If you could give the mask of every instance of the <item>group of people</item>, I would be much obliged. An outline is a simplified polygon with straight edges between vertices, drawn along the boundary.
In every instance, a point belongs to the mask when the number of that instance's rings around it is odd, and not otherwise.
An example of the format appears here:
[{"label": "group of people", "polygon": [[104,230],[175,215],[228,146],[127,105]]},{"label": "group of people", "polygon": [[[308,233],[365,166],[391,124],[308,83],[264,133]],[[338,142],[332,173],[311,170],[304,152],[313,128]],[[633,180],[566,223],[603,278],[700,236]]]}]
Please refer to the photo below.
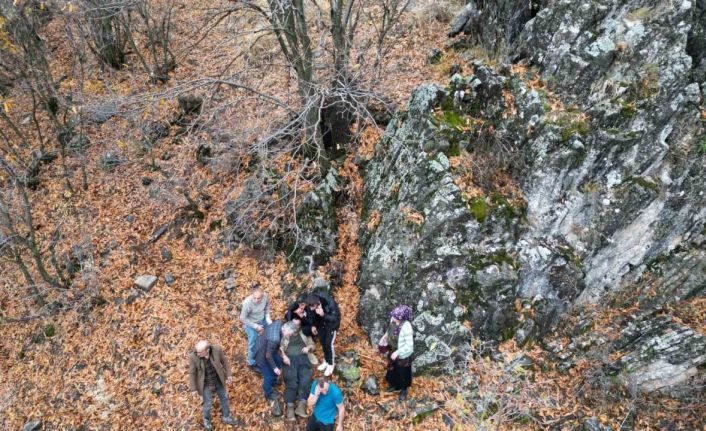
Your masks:
[{"label": "group of people", "polygon": [[[248,341],[247,363],[251,370],[262,375],[262,390],[274,416],[282,416],[282,409],[276,389],[283,377],[284,385],[285,416],[291,421],[297,417],[308,418],[307,431],[342,431],[345,409],[342,391],[331,379],[335,366],[334,344],[341,321],[341,313],[336,301],[328,293],[320,292],[301,296],[289,306],[283,319],[272,320],[269,298],[259,284],[253,284],[251,294],[243,301],[240,316]],[[221,348],[201,339],[190,356],[190,389],[203,399],[203,425],[206,430],[212,430],[211,414],[214,390],[219,397],[224,424],[237,424],[231,415],[225,385],[232,380],[231,369]],[[388,356],[386,379],[389,392],[399,392],[399,400],[404,401],[412,381],[411,361],[414,350],[411,307],[401,305],[390,312],[390,325],[378,344],[380,352]],[[320,365],[315,353],[317,341],[321,344],[324,356]],[[323,373],[321,377],[313,379],[313,366]]]}]

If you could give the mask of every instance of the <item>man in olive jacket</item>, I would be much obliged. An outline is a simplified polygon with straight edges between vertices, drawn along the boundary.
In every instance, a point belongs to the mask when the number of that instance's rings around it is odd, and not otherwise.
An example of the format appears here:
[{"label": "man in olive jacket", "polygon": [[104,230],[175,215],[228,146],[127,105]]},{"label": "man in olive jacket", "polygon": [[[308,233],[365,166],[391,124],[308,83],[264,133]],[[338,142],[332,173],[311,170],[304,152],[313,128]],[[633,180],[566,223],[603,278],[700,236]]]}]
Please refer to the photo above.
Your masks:
[{"label": "man in olive jacket", "polygon": [[195,395],[202,396],[203,400],[203,424],[205,429],[209,431],[213,429],[210,415],[213,402],[213,391],[215,390],[219,398],[223,417],[223,423],[235,426],[236,422],[231,415],[224,383],[228,383],[232,380],[232,376],[229,364],[221,348],[210,344],[205,339],[196,343],[195,350],[189,354],[189,374],[190,390],[195,392]]}]

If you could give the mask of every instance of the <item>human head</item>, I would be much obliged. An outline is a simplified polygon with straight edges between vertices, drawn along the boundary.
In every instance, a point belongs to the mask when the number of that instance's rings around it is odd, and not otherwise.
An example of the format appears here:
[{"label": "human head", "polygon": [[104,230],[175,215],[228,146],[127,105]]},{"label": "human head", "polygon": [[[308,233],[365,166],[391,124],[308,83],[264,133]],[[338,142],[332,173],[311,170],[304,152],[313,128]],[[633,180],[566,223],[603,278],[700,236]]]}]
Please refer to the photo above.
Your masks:
[{"label": "human head", "polygon": [[307,296],[303,295],[302,295],[297,299],[297,303],[298,307],[294,310],[300,315],[304,313],[306,309],[307,305]]},{"label": "human head", "polygon": [[320,392],[322,395],[326,395],[330,387],[329,382],[330,378],[323,376],[317,379],[317,385],[319,388]]},{"label": "human head", "polygon": [[409,306],[405,305],[400,305],[392,310],[389,314],[393,322],[398,325],[406,321],[412,321],[412,310]]},{"label": "human head", "polygon": [[293,320],[288,322],[287,322],[283,325],[282,326],[282,335],[285,337],[289,337],[296,333],[298,331],[299,327],[298,321]]},{"label": "human head", "polygon": [[306,301],[308,305],[311,310],[315,310],[320,304],[320,299],[318,295],[314,294],[309,294],[306,299]]},{"label": "human head", "polygon": [[255,302],[259,303],[262,299],[264,295],[264,291],[259,283],[256,282],[251,285],[252,296],[255,301]]},{"label": "human head", "polygon": [[208,341],[204,340],[200,340],[195,344],[195,349],[197,356],[205,358],[206,357],[208,357],[209,353],[209,346],[210,348]]}]

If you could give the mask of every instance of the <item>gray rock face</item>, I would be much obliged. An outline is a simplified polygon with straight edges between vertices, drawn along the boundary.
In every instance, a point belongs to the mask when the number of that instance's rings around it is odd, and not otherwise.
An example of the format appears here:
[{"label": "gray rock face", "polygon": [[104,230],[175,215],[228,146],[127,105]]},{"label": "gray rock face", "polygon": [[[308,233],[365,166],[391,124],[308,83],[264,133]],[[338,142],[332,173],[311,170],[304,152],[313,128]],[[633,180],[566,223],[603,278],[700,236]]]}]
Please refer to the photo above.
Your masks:
[{"label": "gray rock face", "polygon": [[[359,320],[376,341],[381,335],[387,322],[386,313],[397,303],[407,303],[420,313],[414,321],[419,342],[428,344],[426,355],[416,360],[428,365],[448,359],[451,353],[450,342],[455,336],[460,342],[471,334],[458,321],[467,310],[456,306],[457,298],[453,289],[444,288],[445,274],[444,269],[456,267],[454,257],[461,254],[457,247],[470,242],[460,226],[475,223],[463,206],[459,191],[450,175],[448,158],[442,153],[432,156],[424,152],[423,144],[434,131],[427,119],[434,105],[444,94],[440,87],[428,86],[416,91],[409,104],[409,120],[403,123],[398,119],[391,123],[377,150],[380,156],[375,158],[368,167],[365,178],[365,212],[369,218],[375,213],[380,219],[379,225],[372,231],[364,232],[361,238],[365,255],[361,264],[361,274],[359,284],[362,288]],[[447,275],[455,280],[466,281],[469,272],[462,268]],[[421,224],[409,221],[403,214],[411,214],[415,212],[425,219]],[[456,233],[457,241],[448,241]],[[457,224],[451,224],[448,220],[458,220]],[[445,328],[447,321],[453,326]]]},{"label": "gray rock face", "polygon": [[296,252],[289,258],[297,272],[302,273],[308,272],[327,262],[334,253],[336,249],[337,228],[336,223],[334,198],[340,180],[336,168],[331,168],[319,186],[308,195],[298,209],[297,214],[300,230],[298,242],[295,248]]},{"label": "gray rock face", "polygon": [[[572,126],[563,126],[562,137],[580,135],[585,148],[569,150],[552,139],[550,127],[524,146],[533,160],[522,176],[522,187],[528,203],[528,215],[535,226],[525,236],[527,241],[546,240],[565,243],[582,267],[584,289],[580,293],[579,302],[596,302],[609,292],[631,283],[656,262],[662,261],[678,250],[694,250],[673,262],[679,268],[699,266],[688,257],[703,247],[704,205],[704,157],[693,148],[703,139],[704,129],[697,116],[705,94],[698,92],[698,83],[691,81],[693,61],[688,52],[689,35],[704,27],[703,9],[688,1],[667,9],[657,1],[628,1],[616,6],[613,2],[574,2],[562,1],[543,10],[527,24],[518,39],[517,55],[540,67],[543,78],[552,81],[565,103],[575,102],[589,120],[585,132],[570,133]],[[550,295],[549,263],[557,254],[552,253],[535,263],[522,279],[519,290],[523,296]],[[661,296],[669,296],[676,289],[693,292],[704,287],[687,280],[687,284],[661,283]],[[697,272],[703,279],[704,269],[702,265]]]},{"label": "gray rock face", "polygon": [[[271,188],[270,180],[259,177],[251,177],[245,180],[240,195],[235,199],[225,203],[225,212],[229,227],[227,235],[230,240],[241,241],[253,247],[269,249],[276,248],[285,249],[296,273],[309,273],[319,266],[325,264],[336,250],[337,231],[334,202],[339,182],[339,176],[336,168],[332,168],[314,190],[308,193],[302,202],[297,206],[296,223],[298,230],[295,232],[287,228],[280,229],[279,222],[274,224],[263,232],[253,222],[268,216],[262,214],[271,211],[270,217],[281,210],[272,210],[272,193],[276,191]],[[278,195],[287,195],[287,190],[277,190]]]},{"label": "gray rock face", "polygon": [[526,22],[534,16],[546,0],[542,0],[529,2],[513,0],[470,0],[451,22],[449,27],[448,36],[453,37],[464,32],[471,39],[470,43],[479,44],[487,49],[496,50],[506,44],[512,43]]},{"label": "gray rock face", "polygon": [[690,378],[698,374],[698,369],[706,363],[706,337],[690,328],[673,322],[669,316],[664,316],[653,318],[645,318],[629,324],[621,333],[621,337],[617,343],[616,348],[628,352],[618,363],[621,378],[627,387],[633,387],[640,391],[647,392],[669,388],[684,383]]},{"label": "gray rock face", "polygon": [[[537,68],[548,86],[529,85],[532,74],[498,74],[476,63],[470,77],[453,76],[448,89],[428,85],[414,92],[406,113],[391,122],[366,170],[360,281],[361,297],[359,320],[375,341],[387,323],[386,313],[399,302],[414,307],[416,367],[440,366],[444,369],[466,346],[472,331],[486,339],[516,338],[521,344],[545,332],[571,305],[596,303],[622,288],[653,289],[658,295],[645,295],[645,301],[658,304],[704,294],[706,220],[706,125],[699,115],[704,106],[705,89],[692,56],[704,33],[704,4],[684,1],[669,7],[658,1],[627,0],[623,2],[561,0],[547,5],[522,28],[513,45],[514,56]],[[469,199],[457,185],[457,176],[448,159],[460,151],[479,152],[491,136],[463,122],[471,118],[493,126],[493,140],[511,145],[522,157],[512,171],[525,205],[514,204],[488,189],[482,198]]]}]

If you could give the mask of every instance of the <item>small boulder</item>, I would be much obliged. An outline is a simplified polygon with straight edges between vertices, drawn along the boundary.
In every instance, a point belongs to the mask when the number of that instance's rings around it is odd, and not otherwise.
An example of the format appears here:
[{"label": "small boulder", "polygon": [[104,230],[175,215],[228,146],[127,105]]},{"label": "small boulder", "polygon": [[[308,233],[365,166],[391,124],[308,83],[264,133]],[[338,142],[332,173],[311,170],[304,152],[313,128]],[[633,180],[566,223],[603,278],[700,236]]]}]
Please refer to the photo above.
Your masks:
[{"label": "small boulder", "polygon": [[355,386],[359,381],[361,376],[361,372],[359,367],[355,366],[344,366],[339,368],[339,372],[340,376],[343,380],[344,386],[349,387]]},{"label": "small boulder", "polygon": [[137,277],[134,282],[136,286],[146,292],[150,291],[157,281],[157,277],[153,275],[142,275]]},{"label": "small boulder", "polygon": [[330,291],[331,286],[329,282],[325,279],[321,278],[316,278],[313,282],[313,289],[316,291]]},{"label": "small boulder", "polygon": [[338,363],[336,369],[337,374],[342,380],[343,385],[346,387],[352,387],[360,383],[361,373],[358,354],[354,350],[349,350],[342,354],[338,359]]},{"label": "small boulder", "polygon": [[455,421],[451,416],[446,413],[442,414],[442,419],[449,429],[455,429]]},{"label": "small boulder", "polygon": [[201,97],[193,95],[182,95],[178,97],[178,101],[181,112],[186,115],[199,114],[201,111],[203,103],[203,99]]},{"label": "small boulder", "polygon": [[152,242],[156,242],[159,238],[165,234],[171,225],[171,221],[162,225],[155,230],[152,235],[149,241]]},{"label": "small boulder", "polygon": [[104,123],[114,116],[118,114],[118,107],[116,101],[109,101],[109,102],[92,107],[87,109],[87,118],[88,122],[96,124],[100,124]]},{"label": "small boulder", "polygon": [[377,395],[380,393],[379,388],[377,381],[377,379],[373,376],[369,376],[364,382],[362,386],[363,391],[368,394],[371,395]]},{"label": "small boulder", "polygon": [[443,56],[443,52],[440,49],[436,48],[432,48],[429,53],[427,57],[427,60],[429,64],[438,64],[441,60]]},{"label": "small boulder", "polygon": [[42,422],[39,420],[34,420],[36,421],[31,421],[26,423],[22,429],[22,431],[38,431],[42,429]]},{"label": "small boulder", "polygon": [[125,299],[125,303],[129,305],[132,304],[137,301],[142,294],[143,293],[139,290],[135,289],[131,289],[128,294],[127,298]]},{"label": "small boulder", "polygon": [[173,256],[171,252],[167,247],[163,246],[160,249],[160,251],[161,257],[164,262],[167,262],[172,260]]},{"label": "small boulder", "polygon": [[426,404],[419,405],[414,411],[413,416],[413,424],[418,424],[419,423],[439,409],[439,405],[434,402]]},{"label": "small boulder", "polygon": [[121,162],[120,158],[116,154],[111,152],[106,152],[100,159],[100,165],[103,169],[108,171],[112,170],[120,164]]},{"label": "small boulder", "polygon": [[454,37],[463,32],[468,31],[476,25],[481,15],[480,11],[476,8],[475,2],[471,2],[464,7],[451,22],[447,37]]},{"label": "small boulder", "polygon": [[581,431],[613,431],[612,427],[601,425],[597,418],[592,417],[585,420],[582,425]]},{"label": "small boulder", "polygon": [[230,277],[226,279],[224,283],[224,287],[227,292],[229,292],[233,291],[236,287],[236,282],[234,278],[232,277]]},{"label": "small boulder", "polygon": [[165,276],[165,284],[166,282],[167,286],[171,286],[174,284],[175,280],[172,274],[168,273]]}]

